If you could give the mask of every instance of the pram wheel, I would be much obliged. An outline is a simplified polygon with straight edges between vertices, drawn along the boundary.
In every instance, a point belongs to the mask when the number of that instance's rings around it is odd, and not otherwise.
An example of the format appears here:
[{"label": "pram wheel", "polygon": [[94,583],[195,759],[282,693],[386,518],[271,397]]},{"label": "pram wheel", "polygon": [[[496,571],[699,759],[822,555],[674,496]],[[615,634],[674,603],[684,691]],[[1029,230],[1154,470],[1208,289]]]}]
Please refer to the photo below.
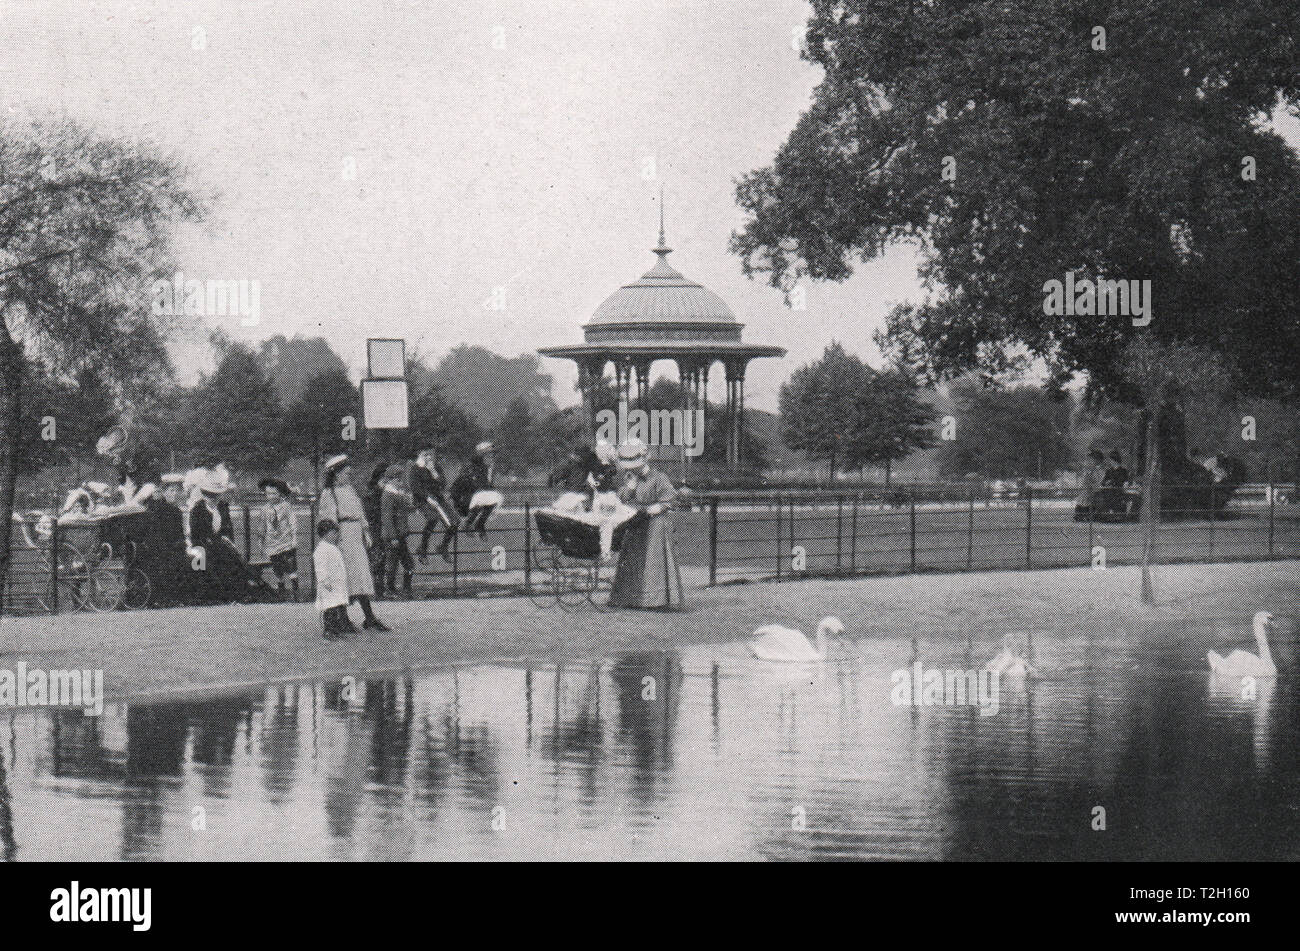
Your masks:
[{"label": "pram wheel", "polygon": [[93,611],[106,612],[115,610],[121,603],[125,588],[122,578],[113,571],[101,569],[91,573],[89,577],[86,605]]},{"label": "pram wheel", "polygon": [[151,602],[152,588],[150,580],[144,572],[137,568],[133,568],[128,572],[120,601],[123,607],[133,610],[145,608]]}]

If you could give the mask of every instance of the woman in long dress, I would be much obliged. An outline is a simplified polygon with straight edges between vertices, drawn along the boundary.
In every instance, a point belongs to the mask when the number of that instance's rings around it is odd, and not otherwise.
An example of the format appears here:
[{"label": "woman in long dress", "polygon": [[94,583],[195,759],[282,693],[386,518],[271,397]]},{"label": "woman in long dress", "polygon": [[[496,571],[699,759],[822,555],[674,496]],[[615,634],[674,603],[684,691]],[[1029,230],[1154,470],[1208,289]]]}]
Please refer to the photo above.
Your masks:
[{"label": "woman in long dress", "polygon": [[346,570],[349,600],[361,604],[364,616],[363,628],[381,631],[391,630],[374,614],[370,599],[375,595],[369,552],[369,527],[360,498],[352,485],[350,461],[345,454],[327,460],[323,489],[319,499],[318,520],[328,519],[338,524],[340,536],[337,546],[342,554]]},{"label": "woman in long dress", "polygon": [[625,474],[625,481],[619,490],[619,499],[642,512],[643,516],[630,524],[624,536],[609,603],[614,607],[682,610],[685,600],[679,569],[672,550],[672,506],[677,494],[667,476],[650,467],[647,447],[638,440],[631,440],[619,448],[619,467]]}]

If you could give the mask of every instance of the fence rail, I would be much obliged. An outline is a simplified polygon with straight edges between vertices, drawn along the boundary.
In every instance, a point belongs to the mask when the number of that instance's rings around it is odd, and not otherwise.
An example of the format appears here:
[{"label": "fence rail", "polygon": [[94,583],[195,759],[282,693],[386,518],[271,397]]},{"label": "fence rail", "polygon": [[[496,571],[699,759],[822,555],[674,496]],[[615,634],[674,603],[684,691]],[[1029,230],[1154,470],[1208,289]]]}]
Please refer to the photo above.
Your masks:
[{"label": "fence rail", "polygon": [[[846,491],[816,490],[760,494],[728,492],[687,494],[674,518],[674,549],[679,563],[713,585],[745,580],[777,580],[906,572],[1017,569],[1077,566],[1107,567],[1141,561],[1144,525],[1078,516],[1071,489],[997,498],[966,486],[938,485]],[[1293,486],[1258,485],[1240,487],[1216,518],[1203,511],[1167,512],[1155,529],[1153,556],[1157,562],[1262,560],[1300,557],[1300,509]],[[412,588],[416,597],[464,597],[525,594],[542,582],[533,568],[538,535],[532,523],[533,501],[498,509],[482,537],[460,532],[445,562],[435,551],[442,530],[434,533],[427,558],[417,564]],[[4,594],[6,613],[50,613],[77,609],[87,561],[99,561],[63,529],[46,538],[37,533],[34,517],[14,525],[10,568]],[[251,565],[268,567],[260,547],[261,515],[254,506],[232,506],[235,541]],[[296,509],[303,599],[312,597],[311,559],[315,506],[303,504]],[[120,552],[102,562],[103,570],[121,572]],[[417,548],[421,532],[412,531],[407,546]]]}]

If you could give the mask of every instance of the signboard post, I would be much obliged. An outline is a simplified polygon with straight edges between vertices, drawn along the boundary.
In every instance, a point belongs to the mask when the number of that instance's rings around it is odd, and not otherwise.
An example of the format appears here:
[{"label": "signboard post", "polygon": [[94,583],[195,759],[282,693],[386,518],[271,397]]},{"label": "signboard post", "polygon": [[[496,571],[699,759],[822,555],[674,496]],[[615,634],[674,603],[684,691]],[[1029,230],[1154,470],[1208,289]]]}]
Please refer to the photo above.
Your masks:
[{"label": "signboard post", "polygon": [[[367,375],[361,384],[362,405],[364,422],[367,431],[405,429],[409,427],[409,411],[408,386],[405,375],[405,340],[398,338],[372,338],[367,340]],[[385,438],[383,448],[391,448]]]},{"label": "signboard post", "polygon": [[409,427],[408,385],[405,376],[405,343],[403,339],[372,338],[367,341],[368,375],[362,382],[362,391],[364,422],[367,429],[403,429]]}]

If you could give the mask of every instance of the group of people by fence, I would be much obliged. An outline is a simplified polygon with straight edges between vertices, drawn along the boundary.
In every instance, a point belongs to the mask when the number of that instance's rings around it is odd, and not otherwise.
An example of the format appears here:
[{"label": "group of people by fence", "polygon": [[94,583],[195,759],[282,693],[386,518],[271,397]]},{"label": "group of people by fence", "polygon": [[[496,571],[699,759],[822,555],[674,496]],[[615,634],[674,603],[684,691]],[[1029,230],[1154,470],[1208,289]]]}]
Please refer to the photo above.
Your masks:
[{"label": "group of people by fence", "polygon": [[[123,464],[117,488],[90,480],[69,493],[56,517],[62,539],[93,531],[80,550],[92,551],[104,533],[131,570],[138,569],[151,581],[150,607],[300,599],[299,517],[290,485],[271,475],[258,482],[263,502],[252,512],[245,508],[245,550],[237,544],[229,497],[238,488],[226,465],[159,474]],[[345,611],[350,603],[362,607],[364,629],[388,630],[373,608],[373,599],[411,599],[415,559],[427,564],[434,535],[441,533],[435,553],[451,563],[451,547],[460,532],[487,538],[489,519],[504,500],[497,488],[496,449],[485,441],[449,483],[435,447],[423,448],[412,461],[378,461],[358,492],[350,456],[340,454],[326,460],[315,509],[313,579],[327,637],[337,638],[354,631]],[[643,517],[625,532],[610,599],[613,607],[676,608],[683,603],[680,573],[672,554],[670,514],[677,494],[668,477],[650,466],[648,448],[636,439],[616,449],[608,444],[578,447],[549,480],[561,493],[552,510],[598,527],[603,559],[609,559],[613,526],[636,515]],[[418,512],[423,523],[413,552],[410,544],[412,516]],[[266,563],[251,561],[252,539],[256,538]]]},{"label": "group of people by fence", "polygon": [[[489,517],[504,500],[495,487],[495,447],[485,441],[449,488],[435,449],[424,449],[410,465],[380,461],[374,466],[363,499],[354,486],[351,458],[341,454],[327,460],[315,531],[318,539],[313,557],[317,599],[325,639],[336,640],[357,632],[346,610],[356,602],[363,611],[362,629],[390,630],[374,613],[372,599],[386,591],[392,596],[410,598],[414,561],[407,543],[411,515],[418,511],[425,518],[416,554],[426,560],[431,536],[441,525],[443,533],[438,553],[449,560],[449,546],[461,529],[485,538]],[[614,451],[609,445],[575,451],[557,482],[567,491],[556,500],[554,510],[591,523],[601,532],[603,557],[610,555],[608,540],[616,521],[641,517],[625,534],[608,602],[613,607],[680,609],[684,601],[683,587],[671,543],[671,513],[677,493],[667,476],[650,466],[648,448],[636,439]],[[402,572],[401,588],[396,584],[399,567]]]}]

